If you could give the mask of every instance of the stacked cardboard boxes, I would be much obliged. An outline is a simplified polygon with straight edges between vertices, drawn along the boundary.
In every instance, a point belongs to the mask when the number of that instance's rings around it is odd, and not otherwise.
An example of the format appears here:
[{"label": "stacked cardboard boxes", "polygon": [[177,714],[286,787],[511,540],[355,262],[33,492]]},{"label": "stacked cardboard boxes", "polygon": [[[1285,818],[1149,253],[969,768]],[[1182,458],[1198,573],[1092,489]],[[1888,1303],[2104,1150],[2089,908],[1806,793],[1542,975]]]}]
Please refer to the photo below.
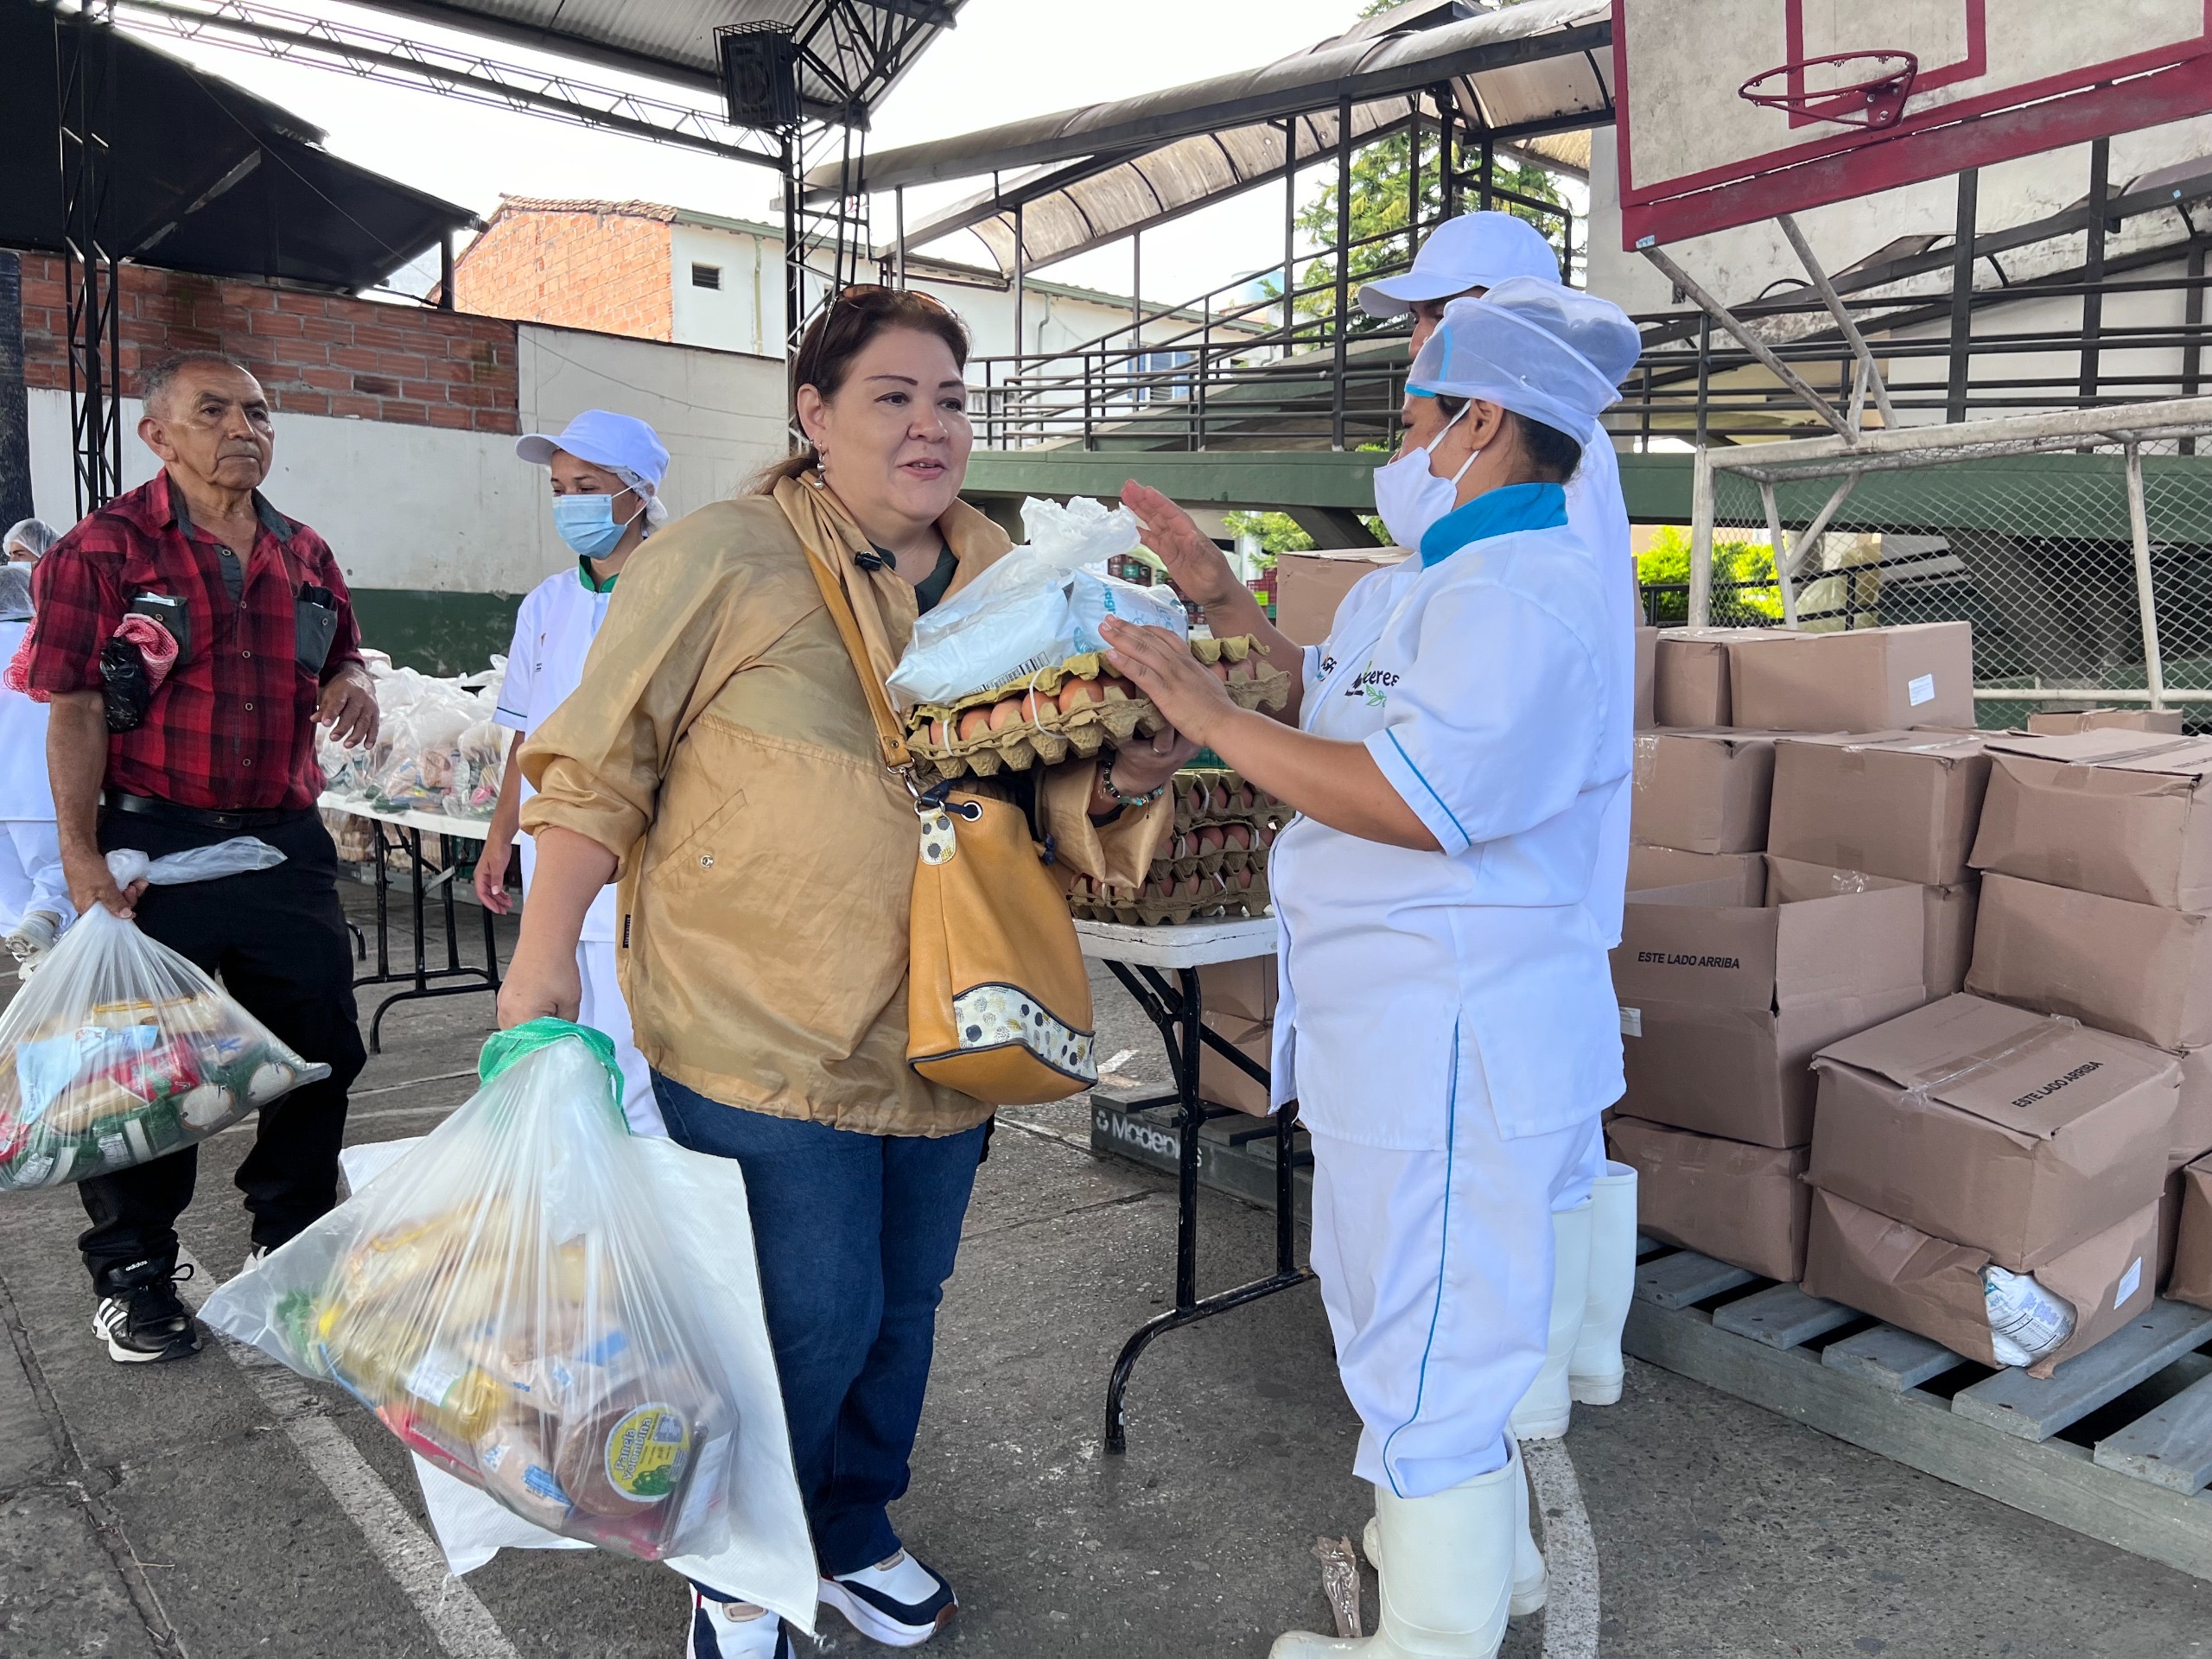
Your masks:
[{"label": "stacked cardboard boxes", "polygon": [[[1803,1182],[1815,1133],[1815,1053],[1957,987],[1970,949],[1974,899],[1967,861],[1988,765],[1971,735],[1910,731],[1911,724],[1971,723],[1971,632],[1963,623],[1825,634],[1774,630],[1675,630],[1660,634],[1654,664],[1657,730],[1639,734],[1629,906],[1613,973],[1622,1013],[1628,1091],[1608,1127],[1614,1157],[1639,1169],[1640,1224],[1649,1235],[1785,1281],[1802,1275],[1812,1192]],[[1703,730],[1667,730],[1676,721],[1698,721]]]},{"label": "stacked cardboard boxes", "polygon": [[[1272,1030],[1278,995],[1277,963],[1273,957],[1205,966],[1199,970],[1204,1024],[1262,1070],[1268,1070],[1272,1061]],[[1198,1089],[1202,1099],[1263,1118],[1270,1113],[1269,1089],[1210,1046],[1201,1044]]]},{"label": "stacked cardboard boxes", "polygon": [[2181,1090],[2169,1151],[2161,1260],[2170,1256],[2184,1202],[2182,1166],[2212,1148],[2212,741],[2109,725],[2073,734],[1993,741],[1990,792],[1972,861],[1984,873],[1985,910],[1967,989],[2067,1018],[2172,1052],[2180,1064]]}]

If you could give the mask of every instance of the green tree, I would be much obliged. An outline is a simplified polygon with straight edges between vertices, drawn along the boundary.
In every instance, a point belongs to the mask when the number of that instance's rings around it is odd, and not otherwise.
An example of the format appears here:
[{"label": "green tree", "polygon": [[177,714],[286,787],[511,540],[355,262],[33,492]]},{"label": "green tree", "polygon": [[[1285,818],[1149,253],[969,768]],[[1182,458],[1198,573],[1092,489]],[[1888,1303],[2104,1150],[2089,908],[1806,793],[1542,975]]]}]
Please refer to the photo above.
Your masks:
[{"label": "green tree", "polygon": [[1230,511],[1224,514],[1224,526],[1233,537],[1252,532],[1260,537],[1262,551],[1271,558],[1284,552],[1312,551],[1316,545],[1312,537],[1287,512]]},{"label": "green tree", "polygon": [[[1771,548],[1764,543],[1734,541],[1714,542],[1710,618],[1713,626],[1762,626],[1782,620],[1783,609]],[[1662,585],[1664,590],[1647,597],[1651,620],[1662,626],[1686,625],[1688,616],[1687,585],[1690,579],[1691,541],[1686,531],[1672,526],[1662,529],[1651,547],[1638,557],[1638,581],[1646,585]]]}]

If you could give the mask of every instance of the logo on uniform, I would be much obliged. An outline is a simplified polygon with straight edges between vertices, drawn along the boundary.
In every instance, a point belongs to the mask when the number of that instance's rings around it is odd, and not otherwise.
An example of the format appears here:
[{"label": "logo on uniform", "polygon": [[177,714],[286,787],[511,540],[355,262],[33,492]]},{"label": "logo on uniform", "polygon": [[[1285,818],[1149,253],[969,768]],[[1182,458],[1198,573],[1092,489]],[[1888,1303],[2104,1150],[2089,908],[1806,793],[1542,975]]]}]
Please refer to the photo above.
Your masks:
[{"label": "logo on uniform", "polygon": [[1397,673],[1370,668],[1355,677],[1348,687],[1344,695],[1348,697],[1362,697],[1369,706],[1382,706],[1387,701],[1389,690],[1398,683],[1401,677]]}]

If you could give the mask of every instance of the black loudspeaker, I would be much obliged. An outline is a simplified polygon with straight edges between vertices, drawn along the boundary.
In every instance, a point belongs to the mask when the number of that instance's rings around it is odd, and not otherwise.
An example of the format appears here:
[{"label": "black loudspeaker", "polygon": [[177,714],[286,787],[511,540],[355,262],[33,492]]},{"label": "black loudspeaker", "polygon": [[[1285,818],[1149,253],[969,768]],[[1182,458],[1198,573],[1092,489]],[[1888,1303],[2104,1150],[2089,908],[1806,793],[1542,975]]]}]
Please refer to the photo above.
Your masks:
[{"label": "black loudspeaker", "polygon": [[782,132],[796,128],[801,121],[798,82],[798,53],[791,30],[787,25],[763,22],[728,26],[715,30],[729,122],[739,128]]}]

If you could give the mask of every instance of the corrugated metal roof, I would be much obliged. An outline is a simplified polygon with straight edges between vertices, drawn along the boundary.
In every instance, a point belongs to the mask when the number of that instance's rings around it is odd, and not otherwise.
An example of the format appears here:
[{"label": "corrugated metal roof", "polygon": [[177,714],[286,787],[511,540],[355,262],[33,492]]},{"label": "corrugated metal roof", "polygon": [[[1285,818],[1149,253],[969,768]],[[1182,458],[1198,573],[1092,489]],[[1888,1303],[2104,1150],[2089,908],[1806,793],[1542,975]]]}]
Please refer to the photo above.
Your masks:
[{"label": "corrugated metal roof", "polygon": [[[1024,259],[1033,266],[1064,259],[1283,175],[1285,120],[1295,122],[1300,167],[1336,154],[1340,98],[1351,95],[1353,142],[1405,123],[1418,106],[1433,124],[1438,111],[1429,89],[1449,81],[1462,123],[1473,123],[1575,172],[1587,170],[1587,127],[1612,120],[1608,0],[1527,0],[1509,9],[1434,23],[1449,6],[1408,7],[1408,15],[1433,26],[1388,35],[1376,32],[1387,13],[1334,40],[1261,68],[868,156],[864,186],[874,191],[993,173],[990,187],[908,227],[909,248],[967,228],[981,238],[1006,270],[1014,265],[1014,205],[1020,204]],[[809,183],[835,188],[832,174],[817,170]]]},{"label": "corrugated metal roof", "polygon": [[[863,120],[956,16],[965,0],[355,0],[367,9],[411,17],[468,34],[503,40],[716,92],[721,88],[715,30],[738,23],[785,23],[861,101]],[[819,72],[802,71],[801,92],[812,114],[830,114],[844,102],[842,90]]]}]

